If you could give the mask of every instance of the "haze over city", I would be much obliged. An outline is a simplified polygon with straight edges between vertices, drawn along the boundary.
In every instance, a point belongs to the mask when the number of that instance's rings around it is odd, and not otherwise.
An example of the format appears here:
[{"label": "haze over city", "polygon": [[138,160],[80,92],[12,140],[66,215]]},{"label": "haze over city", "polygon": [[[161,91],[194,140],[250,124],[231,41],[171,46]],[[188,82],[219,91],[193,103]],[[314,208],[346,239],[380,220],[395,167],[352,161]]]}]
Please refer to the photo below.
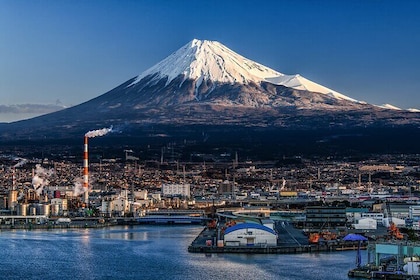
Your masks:
[{"label": "haze over city", "polygon": [[194,38],[218,41],[247,57],[285,74],[299,74],[355,99],[378,105],[387,103],[403,109],[420,108],[419,89],[419,44],[417,20],[420,9],[420,3],[410,1],[403,4],[398,1],[355,1],[347,2],[325,1],[208,1],[204,2],[188,1],[79,1],[3,1],[0,10],[0,59],[2,63],[0,67],[0,121],[12,121],[43,113],[41,109],[32,113],[27,107],[24,116],[18,109],[4,117],[4,111],[12,105],[21,104],[50,104],[69,107],[84,102],[104,93],[149,68]]}]

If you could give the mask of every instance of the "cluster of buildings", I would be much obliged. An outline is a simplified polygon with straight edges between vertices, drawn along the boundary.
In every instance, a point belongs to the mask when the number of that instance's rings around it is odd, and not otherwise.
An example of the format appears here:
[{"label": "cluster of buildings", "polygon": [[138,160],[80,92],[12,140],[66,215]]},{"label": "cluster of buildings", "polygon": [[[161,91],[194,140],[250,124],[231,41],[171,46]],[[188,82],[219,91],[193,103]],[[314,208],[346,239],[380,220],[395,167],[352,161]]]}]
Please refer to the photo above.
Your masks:
[{"label": "cluster of buildings", "polygon": [[[89,163],[89,179],[88,202],[84,201],[83,195],[86,190],[82,187],[83,171],[80,162],[17,158],[9,155],[0,155],[0,206],[1,216],[4,222],[6,216],[75,217],[90,216],[113,217],[129,216],[136,217],[143,213],[157,209],[209,209],[231,206],[259,207],[263,206],[278,210],[304,209],[308,206],[334,204],[338,201],[347,203],[346,208],[370,209],[366,212],[346,214],[346,224],[353,223],[355,227],[360,227],[366,218],[378,221],[386,217],[384,201],[391,199],[407,206],[404,211],[392,210],[393,218],[403,220],[412,219],[414,226],[420,209],[416,208],[420,183],[420,169],[417,157],[413,156],[382,156],[375,160],[359,162],[329,159],[311,159],[293,158],[292,164],[279,164],[279,162],[239,162],[237,154],[232,161],[212,162],[162,162],[145,161],[140,164],[137,157],[122,159],[101,159]],[[365,221],[373,227],[373,223]],[[310,214],[305,217],[310,220]]]}]

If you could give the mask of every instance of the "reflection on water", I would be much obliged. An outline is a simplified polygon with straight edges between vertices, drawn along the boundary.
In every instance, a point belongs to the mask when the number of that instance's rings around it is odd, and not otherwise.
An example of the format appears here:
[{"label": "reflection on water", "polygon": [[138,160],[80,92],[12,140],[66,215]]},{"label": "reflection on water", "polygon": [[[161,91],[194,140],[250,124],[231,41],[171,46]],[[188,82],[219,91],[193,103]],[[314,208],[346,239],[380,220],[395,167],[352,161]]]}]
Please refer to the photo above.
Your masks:
[{"label": "reflection on water", "polygon": [[131,240],[148,240],[149,236],[147,231],[133,231],[136,229],[132,229],[128,228],[124,230],[108,230],[107,232],[106,228],[103,233],[100,234],[100,237],[106,239],[110,239]]},{"label": "reflection on water", "polygon": [[320,254],[275,255],[219,254],[190,254],[186,249],[203,228],[196,226],[125,226],[102,229],[71,229],[44,231],[4,231],[0,233],[0,245],[2,249],[0,256],[0,278],[6,274],[8,279],[113,279],[235,279],[347,279],[347,271],[354,267],[355,251]]}]

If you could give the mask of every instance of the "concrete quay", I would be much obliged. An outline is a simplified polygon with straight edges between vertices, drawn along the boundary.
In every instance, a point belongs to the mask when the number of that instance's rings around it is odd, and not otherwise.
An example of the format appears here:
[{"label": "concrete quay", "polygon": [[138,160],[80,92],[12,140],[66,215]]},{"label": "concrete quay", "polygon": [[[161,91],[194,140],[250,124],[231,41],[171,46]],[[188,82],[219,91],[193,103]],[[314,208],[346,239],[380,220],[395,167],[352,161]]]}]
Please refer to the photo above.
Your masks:
[{"label": "concrete quay", "polygon": [[[318,244],[301,244],[294,242],[285,242],[279,241],[277,246],[266,246],[262,245],[246,246],[222,246],[217,244],[217,231],[213,229],[204,228],[202,232],[198,235],[188,248],[188,252],[193,253],[234,253],[257,254],[294,254],[301,253],[324,252],[328,252],[348,250],[357,250],[357,243],[355,242],[341,241]],[[362,245],[361,249],[366,249],[366,247]]]}]

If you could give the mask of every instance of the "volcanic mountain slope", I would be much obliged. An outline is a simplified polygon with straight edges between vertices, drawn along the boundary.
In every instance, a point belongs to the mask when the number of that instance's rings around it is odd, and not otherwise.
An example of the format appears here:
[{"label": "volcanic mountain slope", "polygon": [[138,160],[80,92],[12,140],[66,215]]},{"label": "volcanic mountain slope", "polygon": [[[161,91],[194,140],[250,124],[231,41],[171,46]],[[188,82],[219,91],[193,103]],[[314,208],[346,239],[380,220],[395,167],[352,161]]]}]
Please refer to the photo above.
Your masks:
[{"label": "volcanic mountain slope", "polygon": [[303,129],[321,127],[350,127],[378,125],[420,124],[420,114],[382,108],[361,102],[311,81],[299,75],[285,75],[239,55],[218,42],[194,39],[190,42],[151,68],[102,95],[80,105],[58,112],[32,119],[4,126],[2,137],[25,135],[48,134],[48,130],[61,131],[67,133],[110,125],[148,125],[152,124],[179,125],[210,125],[223,126],[227,125],[265,127],[283,127]]},{"label": "volcanic mountain slope", "polygon": [[[204,104],[210,105],[249,107],[291,107],[299,109],[338,109],[336,107],[361,108],[360,103],[349,97],[315,83],[299,75],[285,75],[248,59],[234,52],[218,42],[193,40],[154,66],[142,73],[124,89],[124,97],[130,95],[133,110],[154,106],[164,106]],[[113,96],[113,101],[101,104],[103,108],[113,109],[126,104],[126,99],[120,100],[117,96]]]}]

